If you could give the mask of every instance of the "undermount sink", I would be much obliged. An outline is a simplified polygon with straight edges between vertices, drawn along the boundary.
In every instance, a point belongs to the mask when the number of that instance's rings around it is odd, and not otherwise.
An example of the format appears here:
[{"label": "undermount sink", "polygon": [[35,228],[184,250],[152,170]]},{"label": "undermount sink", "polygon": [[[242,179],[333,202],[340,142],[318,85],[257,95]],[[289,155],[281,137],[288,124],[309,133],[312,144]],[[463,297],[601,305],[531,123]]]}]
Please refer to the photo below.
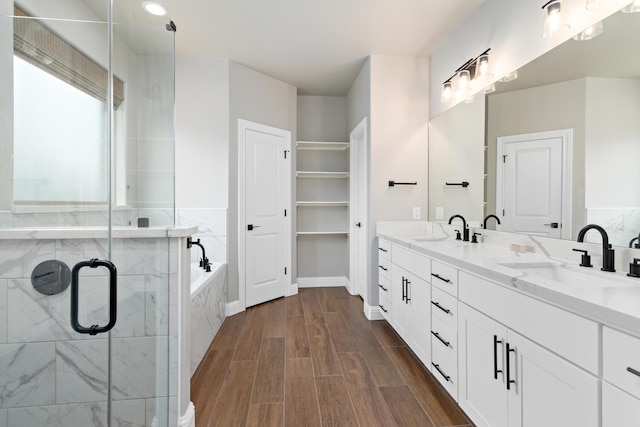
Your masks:
[{"label": "undermount sink", "polygon": [[606,288],[615,287],[624,287],[633,286],[633,284],[624,280],[612,280],[601,276],[611,273],[602,273],[597,270],[591,270],[592,275],[585,272],[570,270],[561,265],[548,262],[534,262],[530,263],[522,262],[517,263],[502,263],[498,265],[516,270],[529,275],[551,280],[566,285],[574,287]]}]

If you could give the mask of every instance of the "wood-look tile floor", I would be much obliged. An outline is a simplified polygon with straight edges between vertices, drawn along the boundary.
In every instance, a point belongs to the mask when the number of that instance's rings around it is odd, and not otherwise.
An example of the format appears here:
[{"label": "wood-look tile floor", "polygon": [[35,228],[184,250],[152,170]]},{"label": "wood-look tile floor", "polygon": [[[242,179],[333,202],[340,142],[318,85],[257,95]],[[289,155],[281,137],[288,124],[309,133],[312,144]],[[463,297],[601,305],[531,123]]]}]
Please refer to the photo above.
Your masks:
[{"label": "wood-look tile floor", "polygon": [[389,426],[416,426],[425,427],[472,426],[471,422],[385,321],[368,321],[364,315],[362,298],[350,296],[344,288],[300,289],[299,295],[268,302],[226,319],[191,381],[191,397],[196,409],[196,427],[288,426],[301,427],[357,426],[362,427]]}]

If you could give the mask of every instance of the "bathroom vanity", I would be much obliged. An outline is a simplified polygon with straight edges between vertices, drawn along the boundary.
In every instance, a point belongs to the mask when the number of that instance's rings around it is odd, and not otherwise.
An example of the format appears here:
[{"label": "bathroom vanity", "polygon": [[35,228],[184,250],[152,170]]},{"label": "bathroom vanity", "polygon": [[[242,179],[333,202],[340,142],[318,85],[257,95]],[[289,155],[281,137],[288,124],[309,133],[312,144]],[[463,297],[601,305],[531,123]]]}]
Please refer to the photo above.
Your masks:
[{"label": "bathroom vanity", "polygon": [[[379,302],[381,313],[477,426],[491,427],[514,426],[576,426],[611,427],[637,425],[640,416],[640,279],[628,278],[625,272],[606,273],[599,270],[599,260],[594,262],[595,268],[582,268],[569,248],[565,258],[552,256],[558,249],[545,248],[543,239],[530,238],[531,246],[524,245],[528,252],[513,252],[508,245],[486,243],[500,241],[500,233],[481,230],[485,243],[458,242],[450,227],[431,224],[422,231],[380,223],[378,227],[379,269]],[[625,270],[627,265],[619,265],[619,270]]]}]

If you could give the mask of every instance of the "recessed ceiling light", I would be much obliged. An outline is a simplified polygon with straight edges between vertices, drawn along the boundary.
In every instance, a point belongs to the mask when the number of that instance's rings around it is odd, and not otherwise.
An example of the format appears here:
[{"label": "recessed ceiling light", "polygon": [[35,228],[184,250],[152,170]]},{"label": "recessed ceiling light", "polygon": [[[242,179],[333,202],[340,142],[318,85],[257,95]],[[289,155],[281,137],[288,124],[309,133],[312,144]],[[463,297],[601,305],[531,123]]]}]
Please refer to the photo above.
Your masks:
[{"label": "recessed ceiling light", "polygon": [[154,15],[157,16],[164,16],[168,13],[166,8],[160,4],[156,2],[152,1],[146,1],[142,3],[142,8],[149,13]]}]

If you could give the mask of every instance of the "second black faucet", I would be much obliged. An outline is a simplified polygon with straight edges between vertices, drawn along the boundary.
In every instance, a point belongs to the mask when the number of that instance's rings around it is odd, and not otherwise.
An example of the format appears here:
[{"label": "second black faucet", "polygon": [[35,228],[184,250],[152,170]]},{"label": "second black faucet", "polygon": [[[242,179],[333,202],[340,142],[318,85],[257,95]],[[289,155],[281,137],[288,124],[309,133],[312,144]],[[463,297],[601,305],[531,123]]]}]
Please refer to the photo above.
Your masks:
[{"label": "second black faucet", "polygon": [[[454,215],[452,216],[451,216],[448,222],[448,224],[452,224],[452,220],[456,218],[460,218],[461,219],[463,223],[463,227],[462,236],[463,236],[462,240],[466,242],[470,241],[469,240],[469,229],[466,222],[465,218],[461,215]],[[459,234],[457,240],[460,240],[460,236]]]}]

